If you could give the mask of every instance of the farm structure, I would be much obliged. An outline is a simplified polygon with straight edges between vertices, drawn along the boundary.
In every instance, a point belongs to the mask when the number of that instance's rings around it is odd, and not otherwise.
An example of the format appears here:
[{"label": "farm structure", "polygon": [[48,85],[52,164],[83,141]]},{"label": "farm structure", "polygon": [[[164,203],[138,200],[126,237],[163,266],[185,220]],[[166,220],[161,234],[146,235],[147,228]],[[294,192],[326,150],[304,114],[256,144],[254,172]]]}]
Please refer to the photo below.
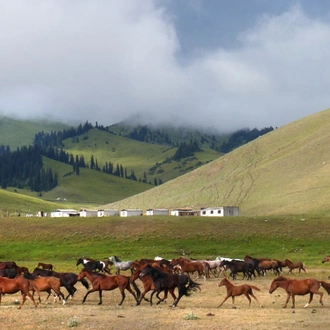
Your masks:
[{"label": "farm structure", "polygon": [[113,216],[119,216],[119,210],[106,209],[104,210],[99,210],[97,211],[97,215],[98,217]]},{"label": "farm structure", "polygon": [[217,217],[222,216],[220,217],[227,216],[238,216],[239,214],[239,207],[235,206],[222,206],[224,207],[205,208],[201,208],[200,215],[200,216]]},{"label": "farm structure", "polygon": [[142,216],[143,214],[143,213],[142,209],[124,209],[120,211],[120,215],[121,217],[136,216]]},{"label": "farm structure", "polygon": [[98,211],[96,210],[90,210],[84,209],[80,211],[80,217],[94,217],[98,216]]},{"label": "farm structure", "polygon": [[146,211],[146,215],[148,216],[159,215],[169,215],[169,210],[167,209],[147,209]]},{"label": "farm structure", "polygon": [[200,212],[199,210],[194,210],[190,208],[182,208],[178,209],[174,209],[171,211],[171,215],[174,216],[198,216]]},{"label": "farm structure", "polygon": [[78,216],[80,215],[79,212],[73,209],[57,209],[51,212],[51,217],[69,217]]}]

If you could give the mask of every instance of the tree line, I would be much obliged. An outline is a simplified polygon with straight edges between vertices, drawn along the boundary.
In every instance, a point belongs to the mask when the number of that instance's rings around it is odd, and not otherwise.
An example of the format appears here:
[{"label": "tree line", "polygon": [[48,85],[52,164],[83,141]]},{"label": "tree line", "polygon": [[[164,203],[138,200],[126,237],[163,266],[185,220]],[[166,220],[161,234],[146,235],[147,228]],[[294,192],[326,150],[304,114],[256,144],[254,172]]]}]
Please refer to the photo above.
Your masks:
[{"label": "tree line", "polygon": [[12,152],[9,146],[0,145],[0,186],[4,189],[10,186],[23,189],[23,188],[38,192],[51,190],[58,185],[58,177],[57,173],[53,173],[50,168],[45,169],[43,167],[41,151],[40,147],[36,145],[30,146],[24,146]]}]

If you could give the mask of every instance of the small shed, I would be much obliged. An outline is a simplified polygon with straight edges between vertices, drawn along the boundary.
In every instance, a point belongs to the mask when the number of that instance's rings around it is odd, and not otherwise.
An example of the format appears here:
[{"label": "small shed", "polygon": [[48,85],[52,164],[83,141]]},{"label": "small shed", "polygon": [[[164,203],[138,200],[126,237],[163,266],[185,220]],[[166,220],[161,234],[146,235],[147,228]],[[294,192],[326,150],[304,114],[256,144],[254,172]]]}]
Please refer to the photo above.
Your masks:
[{"label": "small shed", "polygon": [[147,209],[146,211],[146,215],[148,216],[161,215],[169,215],[169,210],[167,209]]},{"label": "small shed", "polygon": [[238,216],[239,214],[239,207],[235,206],[225,206],[223,207],[215,207],[201,208],[200,215],[202,216],[213,217],[234,216]]},{"label": "small shed", "polygon": [[97,210],[93,210],[83,209],[80,212],[80,217],[96,217],[98,216],[98,212]]},{"label": "small shed", "polygon": [[143,211],[140,209],[124,209],[120,211],[120,216],[122,217],[137,216],[141,216],[143,215]]},{"label": "small shed", "polygon": [[197,216],[201,213],[200,212],[199,210],[194,210],[191,208],[181,208],[179,209],[174,209],[171,211],[171,215],[174,216]]},{"label": "small shed", "polygon": [[57,209],[51,212],[51,217],[69,217],[78,216],[80,215],[79,212],[73,209]]},{"label": "small shed", "polygon": [[113,210],[109,209],[107,210],[98,210],[97,215],[99,217],[114,216],[118,216],[119,214],[119,210]]}]

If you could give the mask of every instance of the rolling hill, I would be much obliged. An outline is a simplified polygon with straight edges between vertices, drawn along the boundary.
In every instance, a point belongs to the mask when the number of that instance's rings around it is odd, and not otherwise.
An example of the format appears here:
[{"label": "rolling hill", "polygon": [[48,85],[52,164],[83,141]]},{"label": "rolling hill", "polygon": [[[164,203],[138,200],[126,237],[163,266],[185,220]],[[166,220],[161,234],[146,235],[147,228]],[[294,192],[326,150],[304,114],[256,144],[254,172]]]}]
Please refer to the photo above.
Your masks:
[{"label": "rolling hill", "polygon": [[258,215],[309,214],[327,214],[330,210],[330,157],[329,153],[330,145],[330,110],[324,110],[313,115],[306,117],[277,129],[195,170],[155,188],[115,203],[107,204],[106,207],[117,208],[136,208],[163,207],[167,208],[190,207],[197,209],[201,207],[212,206],[239,206],[241,215],[252,216]]},{"label": "rolling hill", "polygon": [[26,120],[16,119],[5,117],[0,115],[0,145],[10,146],[11,149],[14,150],[18,147],[26,145],[32,144],[34,138],[36,133],[41,131],[48,132],[62,130],[69,127],[69,126],[63,123],[54,122],[43,120]]}]

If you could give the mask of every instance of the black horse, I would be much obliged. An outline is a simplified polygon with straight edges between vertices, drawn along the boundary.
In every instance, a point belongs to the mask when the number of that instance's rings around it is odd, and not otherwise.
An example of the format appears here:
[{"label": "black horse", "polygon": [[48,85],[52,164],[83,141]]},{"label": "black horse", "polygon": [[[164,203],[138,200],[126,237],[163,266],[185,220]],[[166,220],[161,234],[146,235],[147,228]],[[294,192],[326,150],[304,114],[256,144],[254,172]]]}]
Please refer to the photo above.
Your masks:
[{"label": "black horse", "polygon": [[197,288],[200,289],[199,284],[190,279],[187,275],[183,275],[168,273],[162,271],[149,265],[148,265],[140,272],[140,277],[144,277],[144,276],[148,275],[152,278],[155,288],[151,294],[150,299],[150,305],[152,305],[152,297],[156,292],[156,297],[160,300],[156,303],[158,304],[163,300],[159,296],[160,292],[173,289],[178,288],[178,295],[177,299],[173,303],[172,307],[176,307],[182,296],[184,295],[188,296],[190,291],[196,291]]},{"label": "black horse", "polygon": [[0,269],[0,276],[2,277],[6,277],[10,279],[12,279],[19,275],[15,269]]},{"label": "black horse", "polygon": [[77,266],[80,264],[82,264],[86,270],[91,271],[89,272],[99,271],[106,272],[110,274],[110,272],[107,266],[108,266],[105,262],[88,259],[79,258],[77,261],[76,266]]},{"label": "black horse", "polygon": [[236,279],[236,275],[241,272],[242,274],[243,272],[243,278],[247,277],[247,281],[252,279],[252,275],[254,275],[254,269],[252,264],[251,263],[239,260],[234,260],[234,259],[230,261],[224,260],[220,263],[220,267],[225,267],[226,269],[230,269],[230,275],[234,281]]},{"label": "black horse", "polygon": [[[65,299],[66,301],[70,296],[72,297],[77,290],[74,285],[78,282],[78,275],[74,273],[68,272],[58,272],[36,268],[35,268],[32,274],[35,276],[41,276],[45,277],[52,276],[56,277],[60,279],[61,286],[65,287],[69,294],[68,295]],[[89,289],[89,285],[87,281],[85,279],[81,279],[80,281],[84,286],[87,289]]]}]

